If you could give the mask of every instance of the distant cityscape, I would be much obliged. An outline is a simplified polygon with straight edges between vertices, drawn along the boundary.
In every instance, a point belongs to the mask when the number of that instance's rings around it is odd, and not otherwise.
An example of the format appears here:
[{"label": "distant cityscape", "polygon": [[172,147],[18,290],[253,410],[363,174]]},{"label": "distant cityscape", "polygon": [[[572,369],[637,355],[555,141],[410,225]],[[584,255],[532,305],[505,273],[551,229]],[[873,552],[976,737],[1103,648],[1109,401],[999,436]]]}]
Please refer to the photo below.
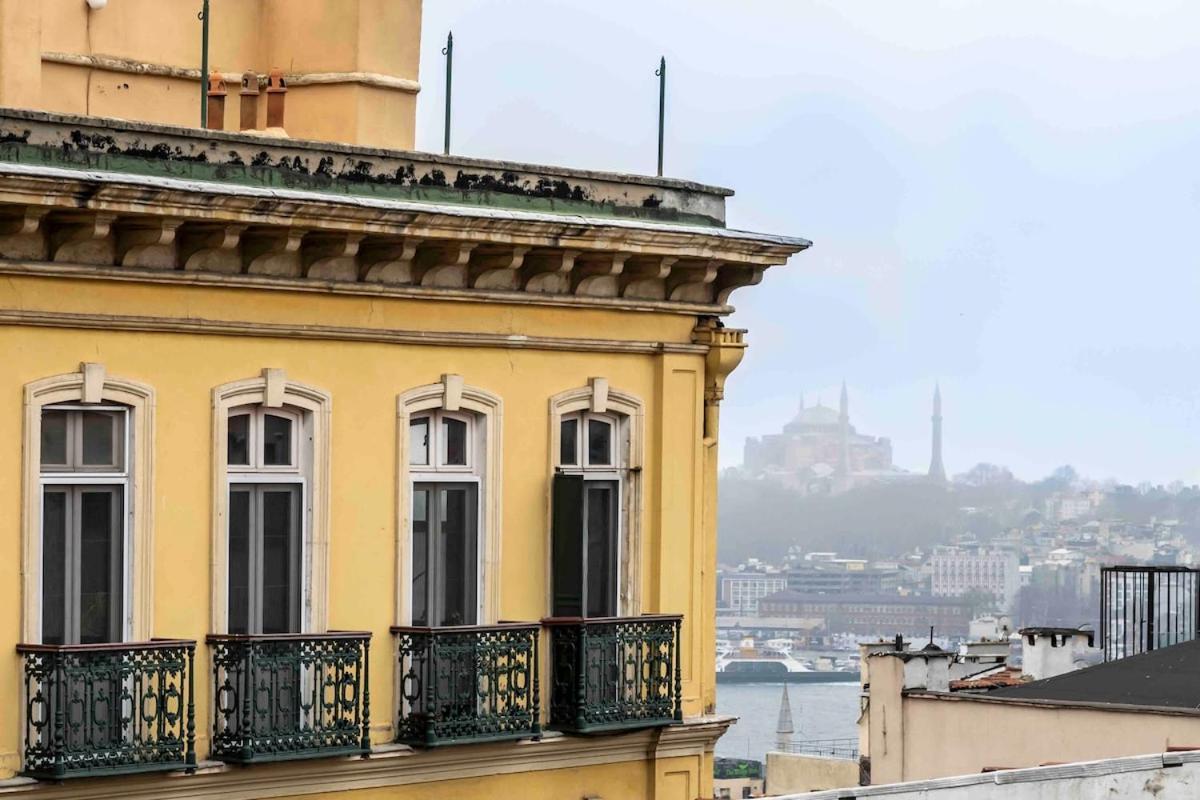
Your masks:
[{"label": "distant cityscape", "polygon": [[[892,463],[890,439],[860,434],[850,422],[848,392],[844,384],[838,410],[805,403],[780,432],[746,440],[745,464],[726,477],[743,488],[760,484],[799,498],[797,517],[804,516],[802,503],[887,484],[910,488],[918,502],[937,486],[939,501],[982,504],[955,506],[944,529],[929,532],[924,545],[890,548],[886,536],[862,530],[852,549],[864,550],[863,538],[877,555],[865,556],[790,542],[780,556],[778,539],[761,547],[777,554],[757,553],[721,564],[717,574],[720,626],[725,629],[786,631],[800,646],[818,649],[850,649],[857,640],[903,635],[929,637],[931,626],[939,640],[978,639],[1003,627],[1013,630],[1024,624],[1077,626],[1098,624],[1101,567],[1119,564],[1195,565],[1195,520],[1158,516],[1154,511],[1200,508],[1200,492],[1194,487],[1138,487],[1086,481],[1067,466],[1038,484],[1022,484],[1001,466],[982,464],[948,481],[942,457],[941,391],[933,393],[930,466],[926,473],[905,472]],[[752,524],[735,532],[724,527],[720,536],[737,536],[740,550],[754,552]],[[814,539],[811,529],[795,539]]]}]

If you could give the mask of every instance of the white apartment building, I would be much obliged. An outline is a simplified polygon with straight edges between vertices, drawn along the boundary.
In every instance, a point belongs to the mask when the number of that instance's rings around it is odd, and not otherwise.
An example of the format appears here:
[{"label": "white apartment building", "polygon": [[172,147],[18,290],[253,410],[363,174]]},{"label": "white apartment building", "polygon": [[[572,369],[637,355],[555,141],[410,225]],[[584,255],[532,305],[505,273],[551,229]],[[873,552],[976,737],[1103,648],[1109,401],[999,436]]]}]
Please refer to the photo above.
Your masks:
[{"label": "white apartment building", "polygon": [[787,588],[787,579],[784,573],[774,572],[738,571],[721,574],[719,590],[719,594],[724,606],[734,613],[742,615],[750,615],[757,614],[759,600],[768,595],[783,591]]},{"label": "white apartment building", "polygon": [[1020,587],[1020,566],[1017,554],[1011,550],[981,547],[939,546],[934,549],[930,562],[931,574],[931,591],[934,597],[959,597],[974,591],[981,591],[995,595],[1002,604],[1001,610],[1010,609]]}]

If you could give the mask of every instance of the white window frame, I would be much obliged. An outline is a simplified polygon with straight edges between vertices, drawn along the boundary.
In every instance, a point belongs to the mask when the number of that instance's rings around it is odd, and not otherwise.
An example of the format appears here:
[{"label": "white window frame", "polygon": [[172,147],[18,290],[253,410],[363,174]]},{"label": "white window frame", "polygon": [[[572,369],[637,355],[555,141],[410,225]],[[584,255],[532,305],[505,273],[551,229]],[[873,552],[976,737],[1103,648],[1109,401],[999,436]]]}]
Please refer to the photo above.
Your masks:
[{"label": "white window frame", "polygon": [[[282,369],[262,369],[261,377],[232,382],[213,388],[213,481],[211,600],[211,631],[225,634],[228,630],[228,581],[229,577],[228,496],[231,483],[302,483],[301,562],[301,595],[300,632],[321,633],[328,629],[328,550],[330,475],[330,441],[332,399],[327,392],[312,386],[288,380]],[[300,448],[294,467],[273,467],[251,472],[243,465],[228,465],[228,418],[256,406],[262,407],[267,413],[298,416],[303,424],[294,430],[293,442]]]},{"label": "white window frame", "polygon": [[[153,534],[153,488],[155,441],[155,391],[149,385],[109,374],[103,363],[85,362],[74,372],[39,379],[25,384],[21,490],[22,574],[21,641],[33,643],[41,642],[42,560],[41,417],[42,408],[53,406],[83,405],[90,409],[105,405],[116,405],[128,409],[126,424],[126,475],[125,592],[126,638],[133,641],[147,640],[152,636],[154,603]],[[112,472],[105,473],[105,481],[112,481]]]},{"label": "white window frame", "polygon": [[[554,524],[549,476],[561,467],[564,472],[584,475],[585,479],[617,481],[618,487],[618,556],[617,615],[636,617],[642,610],[642,469],[645,441],[644,403],[634,395],[611,387],[606,378],[594,377],[585,386],[560,392],[549,399],[549,464],[546,495],[546,575],[552,575],[550,535]],[[586,442],[585,425],[577,426],[577,460],[586,464],[560,465],[562,420],[580,415],[584,418],[597,417],[616,422],[612,443],[615,453],[614,466],[587,466],[583,446]],[[545,603],[548,614],[553,607],[552,580],[547,580]]]},{"label": "white window frame", "polygon": [[[311,440],[311,426],[306,425],[305,414],[298,410],[286,407],[268,408],[257,403],[229,408],[226,420],[235,416],[248,415],[250,419],[247,444],[249,459],[248,464],[230,464],[226,459],[226,467],[231,476],[237,473],[253,473],[257,475],[266,475],[272,473],[292,474],[302,471],[302,461],[305,455],[304,450],[311,450],[311,446],[307,448],[301,447],[302,439]],[[289,463],[282,465],[266,465],[263,460],[262,441],[265,429],[265,420],[268,415],[290,420],[292,425],[292,435],[289,443],[290,447]]]},{"label": "white window frame", "polygon": [[[134,632],[133,589],[134,572],[132,532],[133,511],[130,493],[132,438],[131,410],[128,406],[105,403],[93,405],[62,403],[42,405],[39,410],[38,438],[40,443],[40,427],[41,415],[48,411],[82,411],[115,413],[120,415],[122,428],[120,462],[119,469],[93,472],[41,469],[39,451],[38,510],[37,527],[39,542],[44,542],[44,490],[46,486],[119,486],[122,505],[120,538],[122,567],[121,591],[121,641],[130,641]],[[42,637],[41,624],[41,588],[43,584],[44,561],[39,557],[37,564],[38,605],[39,609],[37,624],[39,643]]]},{"label": "white window frame", "polygon": [[[411,625],[412,560],[411,539],[414,482],[477,482],[478,524],[478,624],[494,624],[500,617],[500,559],[502,504],[502,448],[503,402],[499,396],[485,389],[465,384],[461,375],[445,374],[439,382],[411,388],[397,397],[397,442],[398,468],[396,522],[396,571],[395,618],[398,625]],[[468,470],[456,465],[449,468],[410,464],[410,421],[433,412],[449,415],[464,415],[470,419]]]}]

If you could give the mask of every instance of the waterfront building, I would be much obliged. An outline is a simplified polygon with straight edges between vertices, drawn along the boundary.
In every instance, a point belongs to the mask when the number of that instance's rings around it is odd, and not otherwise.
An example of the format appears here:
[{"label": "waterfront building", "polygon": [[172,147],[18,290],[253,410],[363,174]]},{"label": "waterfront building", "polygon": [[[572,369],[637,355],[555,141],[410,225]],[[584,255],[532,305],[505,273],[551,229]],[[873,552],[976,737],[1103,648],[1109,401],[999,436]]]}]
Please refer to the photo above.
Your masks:
[{"label": "waterfront building", "polygon": [[903,582],[903,575],[897,564],[894,569],[877,567],[864,560],[848,559],[832,559],[796,562],[787,572],[787,589],[803,594],[870,595],[882,595],[895,594]]},{"label": "waterfront building", "polygon": [[975,592],[991,594],[1000,605],[1000,611],[1010,610],[1021,584],[1019,556],[1014,550],[974,545],[939,545],[934,548],[930,558],[931,590],[934,597],[960,597]]},{"label": "waterfront building", "polygon": [[734,614],[747,615],[757,615],[759,600],[763,597],[779,592],[787,588],[788,576],[775,571],[737,570],[720,572],[718,602],[721,608]]},{"label": "waterfront building", "polygon": [[846,633],[865,636],[876,636],[900,633],[906,635],[928,635],[930,626],[934,627],[939,637],[959,637],[967,635],[972,614],[970,605],[953,598],[940,598],[894,595],[856,596],[802,594],[788,590],[763,598],[759,602],[759,613],[762,617],[779,619],[794,618],[818,622],[829,634]]},{"label": "waterfront building", "polygon": [[[412,143],[420,5],[414,0],[246,0],[212,3],[213,63],[250,72],[213,126],[244,118],[246,133],[184,128],[199,118],[197,2],[114,0],[105,5],[24,0],[3,4],[0,86],[0,110],[0,430],[7,434],[0,485],[0,632],[10,655],[0,661],[0,780],[14,797],[568,797],[692,799],[712,795],[712,745],[732,720],[714,715],[717,432],[724,382],[745,350],[744,331],[723,327],[731,293],[809,245],[803,240],[729,230],[723,222],[728,191],[691,182],[374,149]],[[210,101],[219,108],[224,89],[214,75]]]}]

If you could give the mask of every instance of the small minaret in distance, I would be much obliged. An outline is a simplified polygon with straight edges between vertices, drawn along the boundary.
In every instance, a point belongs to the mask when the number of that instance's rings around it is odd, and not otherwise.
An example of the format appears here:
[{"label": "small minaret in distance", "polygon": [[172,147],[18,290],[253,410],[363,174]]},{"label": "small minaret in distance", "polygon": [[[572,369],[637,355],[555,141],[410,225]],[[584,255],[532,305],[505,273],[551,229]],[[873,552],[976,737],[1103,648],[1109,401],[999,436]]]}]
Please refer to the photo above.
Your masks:
[{"label": "small minaret in distance", "polygon": [[776,748],[782,752],[788,752],[794,732],[788,689],[785,682],[783,689],[777,725],[777,731]]},{"label": "small minaret in distance", "polygon": [[932,453],[928,476],[932,480],[942,484],[947,480],[942,456],[942,419],[940,385],[935,384],[935,390],[933,398],[932,429]]},{"label": "small minaret in distance", "polygon": [[848,475],[850,471],[849,443],[848,393],[846,383],[843,379],[841,390],[839,418],[839,426],[840,448],[838,470],[841,475]]}]

